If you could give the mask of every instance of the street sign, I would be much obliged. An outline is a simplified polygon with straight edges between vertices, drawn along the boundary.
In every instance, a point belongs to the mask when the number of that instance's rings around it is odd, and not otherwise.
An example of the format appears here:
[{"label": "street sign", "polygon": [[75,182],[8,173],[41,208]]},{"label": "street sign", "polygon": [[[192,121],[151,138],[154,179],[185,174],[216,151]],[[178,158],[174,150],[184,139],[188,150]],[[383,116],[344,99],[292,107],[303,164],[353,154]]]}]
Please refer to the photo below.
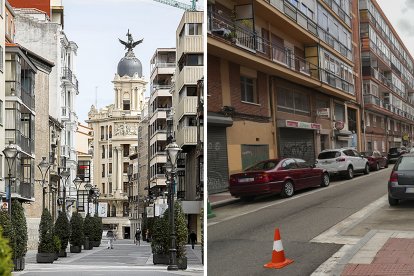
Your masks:
[{"label": "street sign", "polygon": [[8,209],[8,202],[1,202],[1,210],[3,211],[7,211]]},{"label": "street sign", "polygon": [[317,111],[317,116],[320,117],[325,118],[329,118],[330,116],[330,109],[328,108],[318,108]]}]

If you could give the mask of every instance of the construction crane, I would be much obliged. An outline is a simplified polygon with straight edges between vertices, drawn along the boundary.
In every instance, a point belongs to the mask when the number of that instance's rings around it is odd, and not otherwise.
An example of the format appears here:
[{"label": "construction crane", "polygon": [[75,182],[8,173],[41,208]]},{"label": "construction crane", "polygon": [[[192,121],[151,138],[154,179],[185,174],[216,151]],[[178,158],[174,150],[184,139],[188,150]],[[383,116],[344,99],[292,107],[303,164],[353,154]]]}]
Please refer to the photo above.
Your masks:
[{"label": "construction crane", "polygon": [[183,3],[178,1],[172,0],[154,0],[154,1],[168,5],[178,8],[188,11],[196,11],[196,1],[198,0],[191,0],[191,5]]}]

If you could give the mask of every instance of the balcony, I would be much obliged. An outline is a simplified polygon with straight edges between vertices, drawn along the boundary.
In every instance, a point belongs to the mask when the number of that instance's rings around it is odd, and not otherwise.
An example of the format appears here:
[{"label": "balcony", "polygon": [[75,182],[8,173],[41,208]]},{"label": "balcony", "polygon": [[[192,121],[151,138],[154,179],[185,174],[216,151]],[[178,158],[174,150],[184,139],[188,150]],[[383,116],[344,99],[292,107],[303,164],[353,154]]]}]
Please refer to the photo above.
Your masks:
[{"label": "balcony", "polygon": [[[378,108],[382,111],[387,111],[393,114],[408,120],[414,120],[414,116],[405,111],[404,111],[397,107],[390,104],[385,103],[384,100],[383,100],[378,97],[377,96],[368,94],[369,95],[364,95],[364,104],[367,105],[371,104]],[[402,119],[401,118],[397,118],[400,119]]]},{"label": "balcony", "polygon": [[185,96],[179,101],[177,111],[177,117],[179,121],[184,115],[196,115],[197,109],[197,100],[198,100],[197,96]]},{"label": "balcony", "polygon": [[61,146],[61,156],[63,156],[69,158],[70,158],[70,147],[68,145],[65,145]]},{"label": "balcony", "polygon": [[379,82],[384,86],[390,90],[394,92],[404,99],[406,99],[407,94],[403,91],[394,85],[391,80],[382,74],[377,70],[375,68],[369,67],[362,67],[362,75],[365,76],[370,76],[377,80]]},{"label": "balcony", "polygon": [[336,14],[344,21],[347,26],[351,28],[351,19],[350,15],[346,14],[344,10],[335,2],[337,1],[329,0],[323,0],[334,12]]},{"label": "balcony", "polygon": [[21,147],[22,152],[26,153],[28,155],[34,155],[34,148],[35,144],[34,140],[23,135],[20,131],[12,129],[6,129],[5,133],[6,139],[6,141],[11,141],[12,144],[16,144]]},{"label": "balcony", "polygon": [[63,68],[62,69],[62,80],[64,80],[72,84],[75,89],[77,94],[79,93],[78,85],[78,81],[75,75],[70,68],[66,67],[65,67]]},{"label": "balcony", "polygon": [[34,198],[34,183],[20,182],[20,180],[18,180],[13,183],[12,182],[11,188],[12,198],[14,197],[18,197],[30,200]]},{"label": "balcony", "polygon": [[[176,132],[176,140],[177,144],[181,147],[189,146],[193,146],[197,145],[197,126],[188,126],[182,128]],[[200,132],[201,136],[200,139],[203,140],[203,128],[200,128]]]},{"label": "balcony", "polygon": [[35,108],[35,95],[32,95],[18,83],[14,81],[6,81],[5,84],[5,96],[14,96],[19,98],[29,109],[34,110]]},{"label": "balcony", "polygon": [[181,36],[179,40],[179,46],[177,46],[177,50],[179,50],[179,52],[177,52],[177,56],[179,60],[183,53],[203,53],[203,36],[201,35],[197,35],[195,36]]},{"label": "balcony", "polygon": [[179,72],[177,72],[178,76],[176,84],[176,91],[180,91],[183,86],[186,85],[196,85],[198,80],[200,80],[203,76],[203,66],[184,66],[182,70]]}]

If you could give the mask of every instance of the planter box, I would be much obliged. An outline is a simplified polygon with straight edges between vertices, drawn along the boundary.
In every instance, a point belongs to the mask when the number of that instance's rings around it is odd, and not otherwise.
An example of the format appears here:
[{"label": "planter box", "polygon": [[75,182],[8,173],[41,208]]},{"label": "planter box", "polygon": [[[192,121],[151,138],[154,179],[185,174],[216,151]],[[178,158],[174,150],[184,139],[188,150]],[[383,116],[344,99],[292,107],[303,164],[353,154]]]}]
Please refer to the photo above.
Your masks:
[{"label": "planter box", "polygon": [[153,254],[153,263],[154,265],[158,264],[162,264],[167,265],[169,264],[169,255],[167,254]]},{"label": "planter box", "polygon": [[67,253],[66,250],[61,250],[60,252],[59,250],[58,257],[67,257]]},{"label": "planter box", "polygon": [[55,259],[55,253],[37,253],[36,256],[36,262],[39,263],[53,263]]},{"label": "planter box", "polygon": [[84,250],[89,250],[93,249],[93,247],[91,243],[88,238],[85,238],[84,244],[83,246]]},{"label": "planter box", "polygon": [[91,243],[93,247],[99,247],[101,242],[102,241],[90,241],[90,243]]},{"label": "planter box", "polygon": [[177,264],[179,269],[184,270],[188,269],[187,268],[187,257],[185,257],[177,259]]},{"label": "planter box", "polygon": [[70,246],[70,253],[81,253],[82,249],[81,246]]},{"label": "planter box", "polygon": [[54,261],[55,260],[59,259],[58,258],[58,254],[60,253],[55,253]]},{"label": "planter box", "polygon": [[14,267],[13,271],[21,271],[25,269],[25,259],[24,257],[20,257],[22,258],[13,259]]}]

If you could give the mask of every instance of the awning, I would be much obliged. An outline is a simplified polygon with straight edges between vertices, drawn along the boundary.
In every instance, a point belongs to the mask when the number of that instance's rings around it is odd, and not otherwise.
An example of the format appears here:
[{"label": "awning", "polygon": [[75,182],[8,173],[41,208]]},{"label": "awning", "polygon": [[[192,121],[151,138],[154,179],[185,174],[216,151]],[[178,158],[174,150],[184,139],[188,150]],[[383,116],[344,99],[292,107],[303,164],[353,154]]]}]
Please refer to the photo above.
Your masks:
[{"label": "awning", "polygon": [[207,121],[208,125],[214,126],[229,127],[233,125],[233,119],[230,117],[225,116],[215,113],[208,113],[207,117]]}]

